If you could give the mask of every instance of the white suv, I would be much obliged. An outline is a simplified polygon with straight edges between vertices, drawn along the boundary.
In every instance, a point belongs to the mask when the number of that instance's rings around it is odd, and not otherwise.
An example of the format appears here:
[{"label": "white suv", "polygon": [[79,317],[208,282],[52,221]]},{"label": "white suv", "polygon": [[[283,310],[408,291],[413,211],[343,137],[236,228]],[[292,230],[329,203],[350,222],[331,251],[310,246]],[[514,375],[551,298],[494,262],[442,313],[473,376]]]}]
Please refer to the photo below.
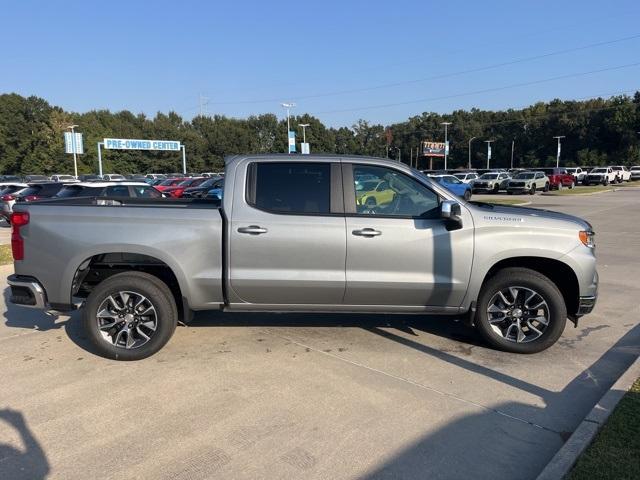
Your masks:
[{"label": "white suv", "polygon": [[455,176],[459,180],[464,183],[468,184],[472,183],[472,181],[478,178],[478,174],[477,173],[467,172],[462,172],[460,173],[456,173],[452,176]]},{"label": "white suv", "polygon": [[640,180],[640,166],[632,166],[630,170],[630,177],[631,181],[635,181]]},{"label": "white suv", "polygon": [[616,181],[617,183],[621,183],[624,181],[630,181],[631,177],[631,174],[627,167],[623,166],[613,166],[611,167],[616,174]]},{"label": "white suv", "polygon": [[584,170],[580,167],[566,167],[567,172],[573,176],[574,178],[574,184],[577,185],[580,183],[582,183],[587,174],[586,170]]},{"label": "white suv", "polygon": [[591,170],[584,179],[583,184],[587,186],[594,184],[598,184],[607,185],[611,183],[615,183],[617,178],[616,171],[615,173],[611,167],[596,167]]}]

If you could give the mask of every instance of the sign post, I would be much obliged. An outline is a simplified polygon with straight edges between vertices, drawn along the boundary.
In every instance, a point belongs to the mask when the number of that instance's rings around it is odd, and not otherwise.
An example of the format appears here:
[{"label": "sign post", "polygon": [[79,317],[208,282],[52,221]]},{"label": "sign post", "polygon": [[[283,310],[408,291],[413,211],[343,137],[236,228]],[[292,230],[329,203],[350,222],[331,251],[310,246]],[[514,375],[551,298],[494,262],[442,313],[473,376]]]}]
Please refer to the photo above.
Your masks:
[{"label": "sign post", "polygon": [[77,179],[78,174],[77,167],[77,154],[83,154],[83,144],[82,133],[78,133],[73,130],[79,125],[72,125],[66,128],[71,128],[71,132],[64,132],[65,148],[65,153],[73,154],[74,164],[74,174]]},{"label": "sign post", "polygon": [[295,133],[294,131],[289,131],[288,134],[288,152],[289,154],[294,153],[296,152]]},{"label": "sign post", "polygon": [[104,138],[104,142],[97,142],[99,169],[99,175],[103,176],[102,165],[102,160],[101,147],[107,150],[136,150],[159,151],[182,151],[182,165],[183,173],[187,174],[186,163],[186,156],[185,145],[179,141],[169,140],[126,139],[112,138]]}]

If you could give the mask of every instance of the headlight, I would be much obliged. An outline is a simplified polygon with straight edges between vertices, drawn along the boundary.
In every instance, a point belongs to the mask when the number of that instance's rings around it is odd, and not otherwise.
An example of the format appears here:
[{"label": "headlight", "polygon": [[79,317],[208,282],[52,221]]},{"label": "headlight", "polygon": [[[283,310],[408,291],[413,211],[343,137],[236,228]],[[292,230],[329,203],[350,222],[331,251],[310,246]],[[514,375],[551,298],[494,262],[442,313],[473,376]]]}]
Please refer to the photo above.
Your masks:
[{"label": "headlight", "polygon": [[590,248],[595,248],[595,233],[592,231],[580,231],[579,234],[580,241],[586,246]]}]

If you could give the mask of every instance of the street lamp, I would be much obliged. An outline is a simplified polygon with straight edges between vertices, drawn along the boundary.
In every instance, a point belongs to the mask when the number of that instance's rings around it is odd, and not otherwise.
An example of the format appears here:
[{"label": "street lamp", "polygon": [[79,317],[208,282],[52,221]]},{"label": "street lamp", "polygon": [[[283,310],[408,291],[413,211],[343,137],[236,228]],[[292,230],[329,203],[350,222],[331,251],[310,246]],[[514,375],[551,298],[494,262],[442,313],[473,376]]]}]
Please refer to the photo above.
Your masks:
[{"label": "street lamp", "polygon": [[447,170],[448,149],[448,133],[447,127],[453,123],[450,122],[441,122],[441,125],[444,125],[445,129],[445,148],[444,165],[444,169]]},{"label": "street lamp", "polygon": [[401,149],[398,147],[392,147],[395,148],[398,152],[398,161],[401,162]]},{"label": "street lamp", "polygon": [[71,133],[72,133],[71,137],[72,141],[73,156],[74,162],[74,175],[77,179],[78,176],[77,165],[77,156],[76,152],[77,148],[76,143],[75,133],[74,129],[80,125],[74,124],[67,127],[67,128],[71,129]]},{"label": "street lamp", "polygon": [[308,127],[311,125],[309,124],[298,124],[298,126],[303,128],[303,143],[306,143],[306,127]]},{"label": "street lamp", "polygon": [[560,157],[561,149],[561,139],[566,137],[564,136],[554,136],[553,138],[557,139],[557,161],[556,168],[560,167],[559,166]]},{"label": "street lamp", "polygon": [[490,169],[491,149],[491,143],[495,141],[493,140],[488,140],[484,142],[487,143],[487,169]]},{"label": "street lamp", "polygon": [[468,143],[469,147],[468,148],[468,168],[470,171],[471,167],[471,145],[472,141],[476,139],[477,137],[473,136],[475,137],[471,137]]},{"label": "street lamp", "polygon": [[287,153],[290,153],[289,145],[288,144],[289,140],[290,122],[290,109],[295,108],[296,104],[292,102],[287,102],[289,103],[281,103],[281,106],[286,109],[287,117]]}]

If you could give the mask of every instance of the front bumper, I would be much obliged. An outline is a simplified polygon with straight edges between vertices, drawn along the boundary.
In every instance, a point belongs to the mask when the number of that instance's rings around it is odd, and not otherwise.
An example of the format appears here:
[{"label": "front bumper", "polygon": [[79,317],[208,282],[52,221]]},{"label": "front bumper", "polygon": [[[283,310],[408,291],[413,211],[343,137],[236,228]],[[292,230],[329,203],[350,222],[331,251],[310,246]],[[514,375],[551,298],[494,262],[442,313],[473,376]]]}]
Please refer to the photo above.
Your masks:
[{"label": "front bumper", "polygon": [[595,306],[597,301],[597,294],[592,296],[583,296],[579,297],[578,311],[576,316],[582,316],[591,313]]},{"label": "front bumper", "polygon": [[45,291],[41,284],[33,277],[21,276],[14,274],[8,277],[7,282],[11,289],[10,302],[16,305],[32,308],[47,310],[49,307]]}]

